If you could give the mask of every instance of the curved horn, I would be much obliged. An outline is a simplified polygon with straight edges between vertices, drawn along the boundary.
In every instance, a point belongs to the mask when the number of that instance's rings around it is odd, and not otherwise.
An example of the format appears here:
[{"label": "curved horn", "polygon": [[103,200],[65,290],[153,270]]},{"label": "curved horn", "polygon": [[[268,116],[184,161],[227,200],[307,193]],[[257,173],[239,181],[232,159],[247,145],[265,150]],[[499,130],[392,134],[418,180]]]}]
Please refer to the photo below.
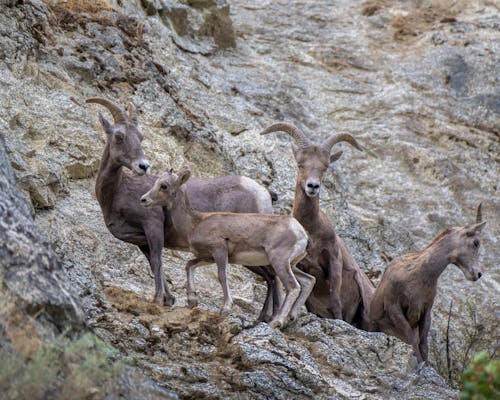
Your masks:
[{"label": "curved horn", "polygon": [[128,105],[128,119],[132,125],[137,126],[138,122],[137,119],[137,113],[136,108],[132,102],[129,102]]},{"label": "curved horn", "polygon": [[128,122],[126,116],[120,108],[110,101],[106,99],[100,98],[90,98],[86,100],[86,103],[94,103],[99,104],[107,108],[113,116],[115,124],[124,123]]},{"label": "curved horn", "polygon": [[480,203],[477,210],[476,223],[478,223],[482,222],[482,203]]},{"label": "curved horn", "polygon": [[311,143],[309,139],[305,135],[302,131],[293,125],[288,123],[277,123],[272,125],[259,134],[264,135],[270,133],[279,131],[284,132],[290,135],[295,141],[298,146],[302,148],[308,147]]},{"label": "curved horn", "polygon": [[365,150],[364,149],[354,138],[352,135],[344,133],[340,134],[333,134],[324,141],[321,145],[324,149],[330,152],[333,146],[338,143],[343,141],[348,143],[357,149],[361,151]]}]

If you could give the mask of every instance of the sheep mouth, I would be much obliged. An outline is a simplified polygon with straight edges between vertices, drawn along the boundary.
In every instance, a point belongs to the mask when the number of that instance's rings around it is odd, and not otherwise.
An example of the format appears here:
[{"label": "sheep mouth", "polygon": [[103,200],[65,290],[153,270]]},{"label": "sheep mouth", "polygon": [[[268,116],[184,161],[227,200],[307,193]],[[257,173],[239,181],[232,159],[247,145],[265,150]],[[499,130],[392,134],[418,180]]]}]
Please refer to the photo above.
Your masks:
[{"label": "sheep mouth", "polygon": [[307,189],[306,188],[305,193],[307,196],[312,198],[317,196],[319,192],[319,190],[311,189]]}]

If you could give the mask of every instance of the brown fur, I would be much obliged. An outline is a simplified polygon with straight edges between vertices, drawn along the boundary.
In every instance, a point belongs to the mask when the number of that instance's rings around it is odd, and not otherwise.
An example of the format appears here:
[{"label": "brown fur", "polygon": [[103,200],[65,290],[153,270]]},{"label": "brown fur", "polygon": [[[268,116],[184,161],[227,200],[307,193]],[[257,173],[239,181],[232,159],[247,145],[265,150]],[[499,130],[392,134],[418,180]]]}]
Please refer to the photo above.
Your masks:
[{"label": "brown fur", "polygon": [[468,279],[476,281],[482,274],[478,271],[479,234],[485,222],[479,222],[471,227],[448,229],[441,233],[425,248],[419,252],[404,255],[393,260],[387,267],[372,300],[370,313],[371,321],[371,330],[384,332],[396,336],[413,347],[414,353],[419,363],[428,359],[428,342],[427,338],[431,323],[431,311],[437,288],[437,282],[440,275],[450,263],[457,265]]},{"label": "brown fur", "polygon": [[336,233],[333,226],[319,207],[319,192],[323,176],[330,164],[340,158],[342,151],[329,155],[333,145],[341,141],[346,141],[358,149],[362,149],[355,139],[348,134],[332,135],[320,145],[311,143],[304,134],[292,125],[283,123],[273,125],[265,130],[262,134],[279,131],[283,131],[291,135],[296,140],[292,145],[294,156],[298,166],[298,170],[293,209],[293,216],[304,226],[310,237],[310,245],[307,256],[297,266],[304,271],[316,277],[316,284],[311,295],[306,303],[308,310],[323,317],[342,319],[358,327],[365,329],[369,329],[369,317],[368,312],[374,288],[367,276],[363,273],[342,240]]},{"label": "brown fur", "polygon": [[[186,250],[188,241],[174,229],[168,210],[158,207],[147,209],[140,205],[140,197],[153,186],[157,177],[146,175],[147,164],[141,145],[143,135],[138,126],[135,108],[130,104],[128,115],[115,105],[104,99],[89,99],[88,102],[101,104],[111,112],[115,121],[114,126],[99,114],[101,123],[106,133],[107,139],[97,176],[95,189],[97,199],[101,207],[106,226],[115,237],[123,241],[137,245],[149,261],[155,280],[155,292],[154,301],[161,305],[172,305],[175,299],[169,291],[163,272],[161,253],[163,247]],[[233,176],[228,176],[210,179],[191,179],[187,186],[187,192],[194,207],[201,211],[212,211],[272,213],[271,199],[267,190],[248,178]],[[272,293],[276,292],[274,279],[266,267],[248,267],[263,276],[273,290],[269,291],[261,318],[265,313]],[[134,170],[135,174],[129,173],[126,169]],[[138,167],[142,163],[144,169]]]},{"label": "brown fur", "polygon": [[288,316],[295,317],[300,306],[304,304],[314,285],[314,278],[296,269],[297,262],[304,257],[308,240],[306,232],[298,222],[291,217],[281,215],[208,212],[195,211],[191,207],[183,185],[190,177],[190,170],[185,168],[177,174],[167,173],[158,179],[151,190],[142,196],[141,201],[145,207],[166,206],[170,211],[174,228],[188,241],[189,248],[195,257],[186,264],[188,303],[192,306],[198,303],[194,289],[193,272],[197,266],[212,263],[217,263],[219,279],[224,293],[224,303],[220,314],[227,314],[233,304],[227,283],[226,272],[228,262],[249,265],[270,265],[284,286],[286,294],[285,299],[278,313],[270,322],[271,326],[283,326]]}]

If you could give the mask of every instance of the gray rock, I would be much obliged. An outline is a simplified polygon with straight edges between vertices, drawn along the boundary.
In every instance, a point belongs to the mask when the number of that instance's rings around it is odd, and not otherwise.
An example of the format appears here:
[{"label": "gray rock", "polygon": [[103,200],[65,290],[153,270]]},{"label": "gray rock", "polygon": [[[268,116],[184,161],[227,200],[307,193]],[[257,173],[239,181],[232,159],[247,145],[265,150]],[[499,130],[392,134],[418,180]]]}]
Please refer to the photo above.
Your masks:
[{"label": "gray rock", "polygon": [[[127,1],[110,11],[75,14],[69,23],[55,19],[45,2],[33,1],[10,7],[2,1],[0,17],[0,126],[13,172],[30,204],[14,201],[25,216],[19,224],[11,217],[3,217],[22,232],[9,238],[12,250],[2,247],[7,257],[47,238],[58,255],[34,252],[28,267],[18,270],[10,260],[1,266],[10,283],[4,287],[26,304],[56,304],[66,314],[65,298],[44,297],[51,286],[64,281],[79,298],[87,322],[100,337],[134,358],[147,377],[134,378],[128,389],[148,396],[192,398],[358,398],[363,399],[457,398],[436,371],[447,376],[445,345],[449,305],[453,301],[450,336],[453,383],[459,381],[466,353],[495,346],[499,339],[498,308],[499,167],[498,12],[489,2],[459,2],[454,23],[443,23],[432,5],[421,10],[412,2],[385,2],[364,16],[362,2],[341,1],[331,2],[232,2],[206,1]],[[441,279],[431,330],[431,366],[416,372],[409,347],[386,335],[361,332],[343,323],[304,316],[281,332],[254,322],[263,300],[264,285],[243,268],[232,265],[227,274],[236,301],[231,315],[224,320],[212,313],[221,306],[222,295],[214,267],[203,267],[195,273],[201,308],[185,310],[185,264],[188,254],[164,251],[165,273],[179,302],[171,311],[152,306],[153,282],[145,258],[132,246],[114,239],[105,227],[92,187],[105,140],[97,118],[98,107],[84,105],[85,97],[104,96],[123,105],[133,100],[146,138],[143,144],[154,174],[189,163],[195,176],[242,174],[258,180],[278,193],[277,213],[291,212],[296,170],[287,135],[260,137],[257,132],[277,119],[293,122],[317,141],[334,132],[350,132],[377,155],[377,159],[344,146],[342,157],[326,175],[320,204],[365,271],[380,274],[389,258],[426,246],[444,227],[469,223],[480,200],[488,221],[480,257],[485,276],[475,284],[465,282],[459,271],[450,266]],[[402,34],[391,23],[395,16],[405,16]],[[57,277],[40,283],[33,278],[42,271]],[[37,234],[29,214],[36,213]]]}]

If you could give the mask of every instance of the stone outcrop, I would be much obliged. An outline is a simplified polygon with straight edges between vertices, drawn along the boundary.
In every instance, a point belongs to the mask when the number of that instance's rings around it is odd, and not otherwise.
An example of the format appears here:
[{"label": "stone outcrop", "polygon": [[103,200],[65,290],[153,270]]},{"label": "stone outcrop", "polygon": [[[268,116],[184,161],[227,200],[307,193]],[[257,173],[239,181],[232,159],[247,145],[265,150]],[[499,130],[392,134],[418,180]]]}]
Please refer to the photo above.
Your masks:
[{"label": "stone outcrop", "polygon": [[[164,396],[223,398],[247,395],[251,398],[456,398],[456,393],[428,366],[417,375],[412,365],[409,347],[386,335],[362,333],[340,322],[304,316],[281,333],[253,323],[264,297],[264,285],[245,269],[234,266],[229,273],[235,304],[232,316],[222,320],[214,314],[223,299],[214,268],[199,268],[196,284],[201,298],[199,310],[185,310],[184,253],[165,251],[163,263],[179,306],[167,312],[150,305],[154,286],[144,257],[133,247],[114,239],[105,227],[92,189],[104,141],[95,106],[85,105],[84,98],[102,96],[120,103],[135,102],[145,137],[144,148],[155,174],[188,162],[195,176],[240,174],[252,177],[278,193],[277,212],[291,211],[296,170],[287,136],[260,137],[257,132],[277,119],[292,122],[319,141],[334,131],[349,132],[378,155],[376,159],[348,148],[326,177],[321,204],[362,267],[376,282],[388,258],[425,246],[443,228],[472,221],[477,204],[482,201],[486,225],[481,258],[484,275],[477,283],[466,282],[452,265],[441,278],[431,333],[431,365],[456,381],[467,358],[473,351],[494,346],[500,336],[495,314],[498,304],[499,170],[498,52],[498,11],[489,1],[465,2],[441,9],[434,2],[358,1],[315,2],[305,1],[232,1],[230,10],[225,1],[144,1],[138,2],[30,1],[0,1],[0,115],[1,209],[0,275],[5,299],[52,323],[48,327],[81,326],[81,317],[99,336],[133,358],[151,379],[140,386],[166,390]],[[454,301],[450,321],[451,372],[446,364],[445,340],[450,302]]]}]

